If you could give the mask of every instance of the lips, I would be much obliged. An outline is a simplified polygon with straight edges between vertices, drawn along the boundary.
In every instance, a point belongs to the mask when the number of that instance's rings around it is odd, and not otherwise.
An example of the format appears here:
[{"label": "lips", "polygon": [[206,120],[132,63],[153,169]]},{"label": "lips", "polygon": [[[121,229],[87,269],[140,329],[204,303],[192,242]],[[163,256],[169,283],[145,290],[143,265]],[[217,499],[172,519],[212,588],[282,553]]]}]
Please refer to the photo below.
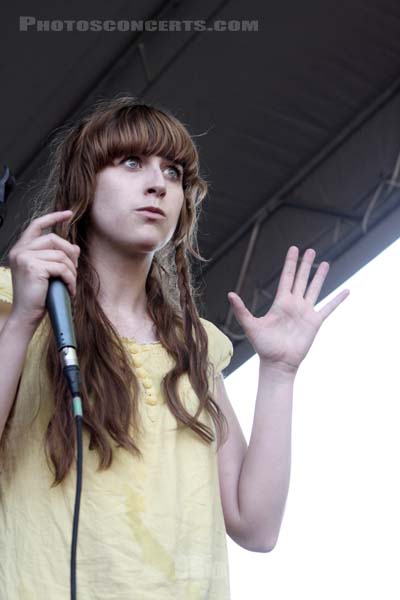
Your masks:
[{"label": "lips", "polygon": [[138,209],[138,211],[144,211],[162,215],[163,216],[165,216],[165,214],[160,208],[152,206],[146,206]]}]

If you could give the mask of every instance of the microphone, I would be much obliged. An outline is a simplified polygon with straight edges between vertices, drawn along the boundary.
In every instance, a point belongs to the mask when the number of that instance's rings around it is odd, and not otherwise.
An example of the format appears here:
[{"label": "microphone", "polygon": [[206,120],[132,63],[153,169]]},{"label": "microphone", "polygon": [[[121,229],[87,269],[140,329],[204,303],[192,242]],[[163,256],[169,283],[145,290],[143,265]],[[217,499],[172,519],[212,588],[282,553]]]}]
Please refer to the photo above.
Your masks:
[{"label": "microphone", "polygon": [[67,287],[61,278],[52,276],[49,280],[49,286],[46,299],[46,307],[49,314],[61,361],[64,375],[65,375],[74,403],[74,409],[76,410],[76,398],[78,395],[80,401],[80,373],[79,364],[77,356],[77,346],[72,316],[70,296]]},{"label": "microphone", "polygon": [[77,430],[77,474],[72,535],[70,567],[70,578],[71,600],[76,600],[76,562],[80,501],[82,485],[82,455],[83,451],[82,434],[82,407],[80,391],[80,373],[77,355],[77,347],[71,309],[70,295],[64,281],[58,277],[50,277],[46,303],[62,364],[63,369],[72,397]]}]

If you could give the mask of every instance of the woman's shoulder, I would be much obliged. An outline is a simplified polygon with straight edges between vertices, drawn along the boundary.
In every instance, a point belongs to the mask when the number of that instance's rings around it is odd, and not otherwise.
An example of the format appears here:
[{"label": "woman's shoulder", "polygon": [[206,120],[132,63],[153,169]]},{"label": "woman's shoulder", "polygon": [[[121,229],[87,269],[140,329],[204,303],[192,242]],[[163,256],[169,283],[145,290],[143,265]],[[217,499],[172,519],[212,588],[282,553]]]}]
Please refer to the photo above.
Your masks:
[{"label": "woman's shoulder", "polygon": [[200,320],[206,331],[208,337],[209,353],[209,357],[215,369],[215,375],[227,367],[230,362],[233,355],[233,344],[227,335],[217,326],[212,322],[204,318],[200,317]]}]

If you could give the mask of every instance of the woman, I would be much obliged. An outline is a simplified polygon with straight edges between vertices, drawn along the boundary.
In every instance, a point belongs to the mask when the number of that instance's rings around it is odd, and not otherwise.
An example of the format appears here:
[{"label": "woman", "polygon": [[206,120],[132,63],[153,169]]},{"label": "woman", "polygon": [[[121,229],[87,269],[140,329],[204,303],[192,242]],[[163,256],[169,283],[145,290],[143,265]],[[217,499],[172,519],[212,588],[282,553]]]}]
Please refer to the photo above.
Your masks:
[{"label": "woman", "polygon": [[[75,481],[75,427],[71,404],[45,307],[49,276],[59,276],[65,281],[71,294],[82,382],[84,436],[82,493],[77,554],[77,596],[86,599],[229,599],[226,533],[248,550],[268,551],[275,544],[287,491],[288,461],[269,467],[260,434],[248,448],[225,392],[221,371],[228,365],[234,350],[229,339],[209,321],[199,317],[190,271],[189,254],[199,259],[196,238],[199,209],[208,187],[200,175],[197,150],[184,125],[164,111],[124,97],[98,103],[79,123],[65,128],[55,140],[51,172],[31,221],[9,253],[10,268],[1,268],[0,294],[3,310],[0,338],[0,364],[2,384],[0,403],[1,463],[0,490],[0,595],[9,598],[68,598],[69,588],[69,561]],[[325,262],[314,277],[309,299],[302,297],[314,254],[308,250],[300,268],[296,313],[291,294],[298,248],[289,249],[276,301],[265,318],[255,319],[235,294],[229,295],[234,311],[260,358],[260,381],[263,385],[256,402],[279,401],[285,409],[285,430],[275,449],[287,457],[289,443],[288,416],[294,376],[323,319],[346,297],[340,294],[321,315],[312,310],[327,271]],[[268,424],[259,408],[253,432]],[[299,319],[298,309],[307,310],[307,320]],[[269,378],[268,393],[263,382]]]}]

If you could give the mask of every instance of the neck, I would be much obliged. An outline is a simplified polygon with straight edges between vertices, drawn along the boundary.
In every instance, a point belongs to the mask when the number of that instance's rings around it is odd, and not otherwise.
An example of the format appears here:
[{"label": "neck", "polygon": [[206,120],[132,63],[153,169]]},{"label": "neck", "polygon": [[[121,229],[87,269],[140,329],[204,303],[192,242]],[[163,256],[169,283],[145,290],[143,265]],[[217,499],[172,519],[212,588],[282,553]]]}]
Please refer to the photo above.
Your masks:
[{"label": "neck", "polygon": [[133,255],[117,255],[103,249],[100,253],[91,251],[90,260],[99,275],[100,285],[98,300],[106,314],[118,315],[138,319],[150,319],[147,304],[146,282],[153,258],[153,253]]}]

